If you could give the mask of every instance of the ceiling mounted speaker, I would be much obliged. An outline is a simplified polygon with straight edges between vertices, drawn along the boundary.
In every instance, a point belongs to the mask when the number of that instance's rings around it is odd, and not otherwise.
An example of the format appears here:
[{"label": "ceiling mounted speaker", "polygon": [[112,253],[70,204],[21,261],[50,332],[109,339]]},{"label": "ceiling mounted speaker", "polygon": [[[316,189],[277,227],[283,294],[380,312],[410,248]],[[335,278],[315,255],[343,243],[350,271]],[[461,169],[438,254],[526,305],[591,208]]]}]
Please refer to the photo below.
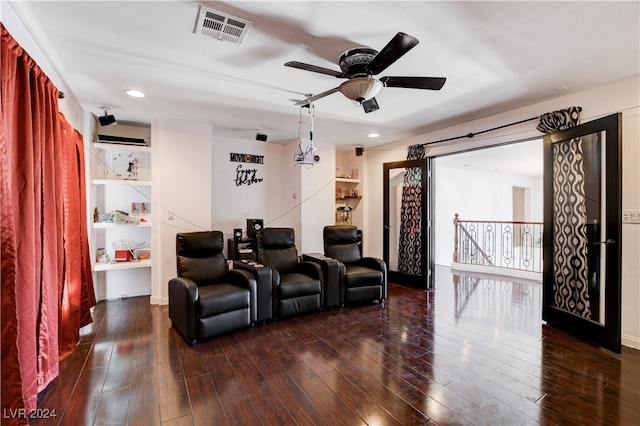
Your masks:
[{"label": "ceiling mounted speaker", "polygon": [[109,107],[102,107],[100,108],[104,110],[104,115],[99,117],[99,121],[101,126],[108,126],[118,124],[114,115],[109,115],[108,112]]},{"label": "ceiling mounted speaker", "polygon": [[258,132],[256,135],[256,140],[259,141],[266,142],[268,138],[268,136],[266,134]]}]

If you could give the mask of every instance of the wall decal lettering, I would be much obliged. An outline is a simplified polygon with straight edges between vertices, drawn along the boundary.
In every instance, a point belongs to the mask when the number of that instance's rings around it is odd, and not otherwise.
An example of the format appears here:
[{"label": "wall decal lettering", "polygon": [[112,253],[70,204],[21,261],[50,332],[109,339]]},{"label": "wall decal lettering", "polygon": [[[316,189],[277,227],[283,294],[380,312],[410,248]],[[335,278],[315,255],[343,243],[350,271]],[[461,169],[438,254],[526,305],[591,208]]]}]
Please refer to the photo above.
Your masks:
[{"label": "wall decal lettering", "polygon": [[243,169],[242,165],[238,165],[236,169],[236,176],[235,180],[236,186],[247,185],[253,185],[251,184],[262,182],[263,178],[256,178],[257,169]]},{"label": "wall decal lettering", "polygon": [[239,162],[259,164],[264,164],[264,155],[257,155],[238,153],[230,153],[230,162]]}]

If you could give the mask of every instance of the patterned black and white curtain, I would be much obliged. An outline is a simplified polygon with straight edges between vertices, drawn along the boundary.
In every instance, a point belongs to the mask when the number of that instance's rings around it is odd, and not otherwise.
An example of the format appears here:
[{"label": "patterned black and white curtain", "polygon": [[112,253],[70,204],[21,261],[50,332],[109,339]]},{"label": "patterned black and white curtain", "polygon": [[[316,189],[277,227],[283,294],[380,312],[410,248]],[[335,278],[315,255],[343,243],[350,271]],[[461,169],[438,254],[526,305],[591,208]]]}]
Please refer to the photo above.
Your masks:
[{"label": "patterned black and white curtain", "polygon": [[[552,224],[554,237],[553,246],[553,286],[554,306],[588,319],[592,318],[589,293],[587,218],[587,207],[585,185],[585,173],[583,141],[580,137],[570,140],[557,142],[552,145],[553,169],[553,220]],[[547,134],[573,127],[579,124],[581,107],[573,107],[541,115],[538,130]]]},{"label": "patterned black and white curtain", "polygon": [[[403,181],[400,221],[400,227],[398,261],[398,271],[409,274],[416,275],[420,275],[422,270],[422,203],[421,168],[416,167],[406,169]],[[408,148],[407,160],[421,159],[425,157],[424,145],[413,145]]]}]

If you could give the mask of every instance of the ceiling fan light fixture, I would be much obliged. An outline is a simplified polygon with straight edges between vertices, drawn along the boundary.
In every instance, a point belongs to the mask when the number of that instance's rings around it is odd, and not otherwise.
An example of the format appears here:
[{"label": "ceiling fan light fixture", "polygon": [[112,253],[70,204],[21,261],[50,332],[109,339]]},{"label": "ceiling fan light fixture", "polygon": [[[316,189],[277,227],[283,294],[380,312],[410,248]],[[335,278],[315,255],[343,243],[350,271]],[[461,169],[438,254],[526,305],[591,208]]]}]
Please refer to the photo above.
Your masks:
[{"label": "ceiling fan light fixture", "polygon": [[368,100],[374,97],[379,93],[384,84],[377,79],[369,77],[357,77],[343,82],[339,87],[340,92],[346,97],[352,101],[361,102]]}]

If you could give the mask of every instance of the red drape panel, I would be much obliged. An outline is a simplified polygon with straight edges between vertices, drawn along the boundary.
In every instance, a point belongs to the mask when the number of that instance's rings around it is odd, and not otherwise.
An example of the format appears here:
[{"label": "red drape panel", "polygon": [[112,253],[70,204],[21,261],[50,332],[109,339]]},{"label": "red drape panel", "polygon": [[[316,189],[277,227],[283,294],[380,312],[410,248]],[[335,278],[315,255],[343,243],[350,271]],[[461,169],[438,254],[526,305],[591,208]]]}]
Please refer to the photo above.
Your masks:
[{"label": "red drape panel", "polygon": [[1,66],[2,72],[0,134],[2,145],[0,150],[2,193],[0,198],[2,247],[0,252],[2,265],[1,311],[2,319],[2,413],[23,408],[28,412],[37,407],[37,393],[46,387],[58,374],[59,357],[68,354],[78,342],[78,328],[90,321],[90,308],[95,304],[86,233],[83,140],[58,111],[57,89],[1,25]]},{"label": "red drape panel", "polygon": [[92,321],[89,308],[96,304],[93,288],[86,219],[86,195],[83,139],[81,134],[68,123],[62,114],[58,114],[62,132],[64,157],[63,189],[64,195],[64,253],[65,275],[59,290],[60,299],[59,330],[59,352],[61,359],[72,352],[79,340],[79,329]]}]

